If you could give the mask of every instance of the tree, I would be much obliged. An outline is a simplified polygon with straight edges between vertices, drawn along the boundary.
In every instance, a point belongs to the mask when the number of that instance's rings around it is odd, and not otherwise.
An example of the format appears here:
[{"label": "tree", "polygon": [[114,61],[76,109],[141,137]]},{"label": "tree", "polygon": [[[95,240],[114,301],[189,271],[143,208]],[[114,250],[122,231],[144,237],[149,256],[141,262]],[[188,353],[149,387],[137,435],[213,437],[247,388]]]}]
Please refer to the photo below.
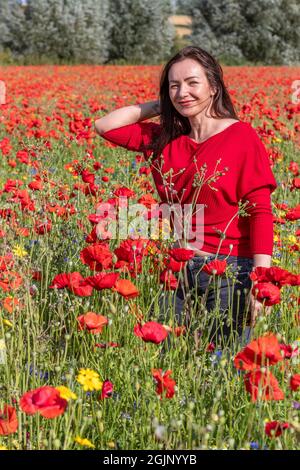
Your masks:
[{"label": "tree", "polygon": [[[4,40],[6,47],[9,47],[16,56],[46,57],[55,61],[70,61],[79,63],[104,63],[108,56],[108,41],[111,25],[108,15],[108,0],[97,2],[93,0],[58,0],[28,0],[22,8],[18,1],[9,0],[8,2],[1,1],[7,3],[8,17],[6,28],[9,32],[8,39]],[[15,18],[17,13],[22,10],[22,21],[19,21],[17,27]],[[19,48],[20,35],[23,39]]]},{"label": "tree", "polygon": [[245,23],[240,9],[239,0],[196,0],[194,4],[198,5],[192,10],[192,31],[191,39],[192,43],[198,45],[220,59],[230,60],[230,62],[238,63],[244,59],[242,50],[239,45],[239,35],[243,28]]},{"label": "tree", "polygon": [[194,44],[198,44],[212,54],[220,59],[224,58],[233,63],[248,61],[255,63],[276,64],[291,64],[299,61],[300,37],[299,29],[300,13],[295,0],[248,0],[195,0],[195,6],[192,12],[193,19],[191,40]]},{"label": "tree", "polygon": [[191,14],[193,9],[195,6],[195,0],[177,0],[175,1],[176,13],[178,15],[189,15]]},{"label": "tree", "polygon": [[257,2],[252,2],[248,0],[243,1],[243,11],[247,26],[245,33],[241,38],[241,47],[247,60],[256,61],[261,61],[267,64],[290,64],[299,62],[300,40],[300,32],[299,28],[300,18],[300,10],[296,0],[260,0]]},{"label": "tree", "polygon": [[170,53],[175,35],[175,28],[168,20],[169,16],[173,13],[173,8],[169,0],[153,0],[149,2],[148,0],[111,0],[110,5],[110,13],[113,24],[110,37],[110,52],[109,56],[111,61],[120,61],[129,62],[135,64],[158,63],[164,60]]},{"label": "tree", "polygon": [[14,0],[0,0],[0,50],[6,50],[14,51],[16,55],[20,55],[26,48],[26,41],[25,37],[26,29],[25,6],[23,6],[21,2]]}]

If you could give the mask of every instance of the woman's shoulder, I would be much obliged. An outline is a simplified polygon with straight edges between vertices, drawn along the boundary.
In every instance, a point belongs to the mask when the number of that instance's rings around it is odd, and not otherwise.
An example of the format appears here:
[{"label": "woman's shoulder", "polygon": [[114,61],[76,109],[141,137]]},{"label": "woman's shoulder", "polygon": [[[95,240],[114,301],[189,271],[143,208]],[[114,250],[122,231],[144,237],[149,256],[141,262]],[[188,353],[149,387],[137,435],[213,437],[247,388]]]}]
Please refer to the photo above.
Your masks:
[{"label": "woman's shoulder", "polygon": [[256,136],[258,137],[258,133],[255,127],[250,123],[246,121],[243,121],[239,120],[238,123],[239,124],[237,130],[238,128],[238,132],[244,134],[242,135],[247,135],[251,137]]},{"label": "woman's shoulder", "polygon": [[248,146],[249,151],[252,148],[263,147],[264,145],[258,129],[252,124],[248,122],[244,121],[240,121],[231,128],[235,131],[231,135],[237,145],[242,146],[245,150]]}]

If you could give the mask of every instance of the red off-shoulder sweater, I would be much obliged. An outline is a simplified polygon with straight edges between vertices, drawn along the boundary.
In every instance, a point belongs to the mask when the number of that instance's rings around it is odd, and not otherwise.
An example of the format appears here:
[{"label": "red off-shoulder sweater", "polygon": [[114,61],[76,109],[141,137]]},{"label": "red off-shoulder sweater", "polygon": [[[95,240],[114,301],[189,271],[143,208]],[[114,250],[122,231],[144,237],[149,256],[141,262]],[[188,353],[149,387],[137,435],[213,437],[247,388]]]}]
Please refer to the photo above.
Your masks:
[{"label": "red off-shoulder sweater", "polygon": [[[150,166],[158,194],[162,202],[176,202],[187,206],[196,203],[204,207],[202,219],[197,221],[195,213],[192,219],[191,229],[199,235],[189,246],[211,253],[230,254],[235,256],[252,257],[254,253],[272,255],[273,247],[273,219],[271,205],[271,194],[277,187],[266,150],[255,130],[249,123],[238,121],[201,143],[196,142],[186,135],[182,135],[166,145],[160,157],[152,162]],[[161,128],[159,124],[145,121],[112,130],[102,134],[103,138],[117,145],[132,151],[141,152],[147,160],[152,154],[151,148],[146,149],[159,135]],[[237,215],[239,204],[249,200],[246,209],[248,216]],[[197,189],[195,182],[201,171],[204,176]],[[222,174],[216,175],[215,182],[211,179],[219,170]]]}]

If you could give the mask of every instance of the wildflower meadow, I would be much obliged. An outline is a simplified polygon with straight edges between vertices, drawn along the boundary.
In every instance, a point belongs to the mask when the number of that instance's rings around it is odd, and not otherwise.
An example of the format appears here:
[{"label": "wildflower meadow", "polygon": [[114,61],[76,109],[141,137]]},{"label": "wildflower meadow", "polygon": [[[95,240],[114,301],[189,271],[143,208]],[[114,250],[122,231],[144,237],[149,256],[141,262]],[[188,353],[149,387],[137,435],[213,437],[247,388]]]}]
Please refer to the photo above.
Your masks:
[{"label": "wildflower meadow", "polygon": [[[118,147],[99,136],[95,130],[95,120],[116,108],[158,99],[159,66],[7,66],[0,69],[1,93],[0,116],[0,450],[141,449],[245,449],[300,449],[300,341],[299,262],[300,234],[299,223],[300,69],[296,67],[224,67],[225,80],[241,120],[251,123],[266,147],[278,186],[272,196],[274,224],[274,245],[272,268],[256,268],[251,275],[254,290],[264,307],[247,343],[239,342],[223,347],[208,340],[209,321],[218,314],[218,307],[209,315],[199,298],[189,303],[190,327],[176,324],[172,315],[162,321],[158,303],[161,296],[171,299],[185,273],[192,251],[173,247],[171,239],[164,237],[165,228],[163,219],[150,237],[141,237],[133,219],[129,220],[126,237],[113,236],[98,209],[101,203],[117,209],[123,200],[144,206],[151,220],[150,206],[158,201],[149,166],[143,155]],[[204,267],[214,289],[222,276],[235,276],[223,260]]]}]

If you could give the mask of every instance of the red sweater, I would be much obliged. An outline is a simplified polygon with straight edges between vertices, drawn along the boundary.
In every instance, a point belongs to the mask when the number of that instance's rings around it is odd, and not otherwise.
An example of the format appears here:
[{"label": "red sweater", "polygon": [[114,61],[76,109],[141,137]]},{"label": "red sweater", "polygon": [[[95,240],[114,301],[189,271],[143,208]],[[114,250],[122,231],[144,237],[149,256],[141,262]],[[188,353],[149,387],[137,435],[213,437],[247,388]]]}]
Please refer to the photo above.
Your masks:
[{"label": "red sweater", "polygon": [[[205,204],[204,213],[204,239],[197,245],[199,249],[212,253],[216,253],[220,244],[220,231],[224,233],[226,227],[225,237],[222,241],[219,253],[237,256],[252,257],[254,253],[272,255],[273,247],[273,220],[270,194],[276,189],[277,185],[270,167],[269,159],[265,147],[250,124],[238,121],[201,143],[197,143],[186,135],[182,135],[165,146],[161,157],[151,163],[151,170],[157,190],[162,202],[170,202],[170,187],[164,184],[163,177],[172,167],[173,171],[172,177],[168,176],[167,183],[173,183],[172,189],[173,193],[172,200],[183,204],[191,204],[197,188],[193,187],[194,175],[206,164],[205,182],[201,187],[197,199],[197,204]],[[145,148],[159,133],[161,128],[159,124],[144,121],[109,131],[101,135],[104,139],[132,151],[143,152],[146,160],[153,153]],[[235,216],[238,210],[238,201],[250,201],[246,211],[250,216]],[[224,170],[222,175],[213,182],[207,180],[218,170]],[[197,230],[196,222],[193,217],[193,230]],[[217,167],[217,160],[221,160]]]}]

